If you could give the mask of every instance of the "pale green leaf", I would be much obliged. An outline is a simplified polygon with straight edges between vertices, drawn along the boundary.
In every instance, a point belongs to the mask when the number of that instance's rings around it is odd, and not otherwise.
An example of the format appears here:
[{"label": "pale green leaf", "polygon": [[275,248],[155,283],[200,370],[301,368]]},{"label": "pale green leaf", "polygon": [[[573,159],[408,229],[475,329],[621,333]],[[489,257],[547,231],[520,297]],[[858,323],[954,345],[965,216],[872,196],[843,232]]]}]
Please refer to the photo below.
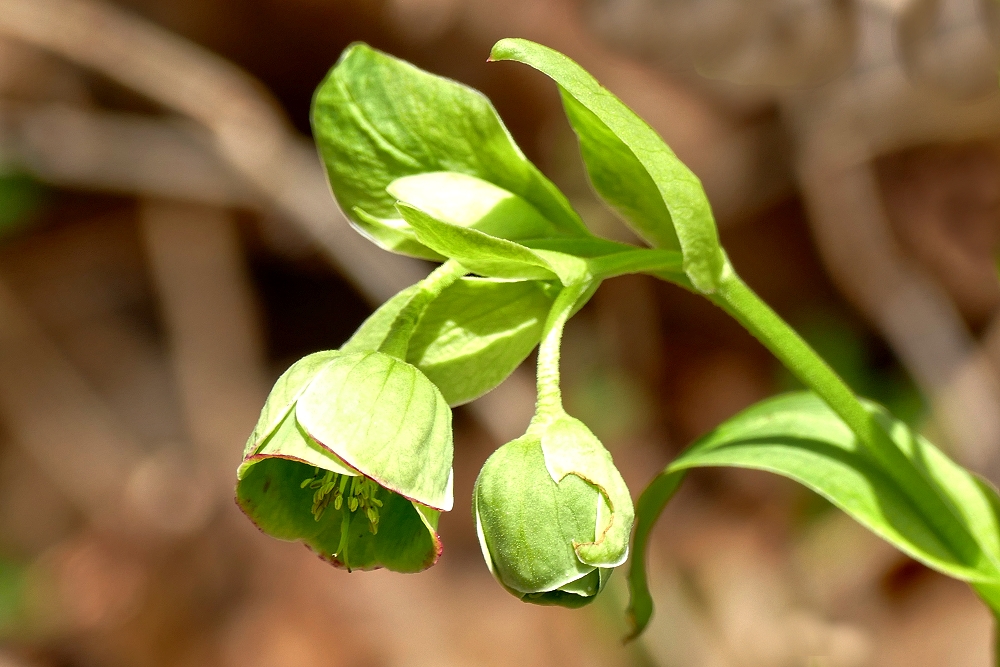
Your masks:
[{"label": "pale green leaf", "polygon": [[671,213],[654,179],[633,152],[598,116],[560,86],[560,91],[566,115],[578,138],[582,157],[592,184],[601,197],[619,213],[641,237],[655,247],[680,250],[681,246],[674,229]]},{"label": "pale green leaf", "polygon": [[447,288],[427,309],[418,324],[407,353],[407,361],[418,367],[440,389],[449,405],[458,405],[472,400],[494,389],[524,360],[539,341],[544,321],[555,297],[548,284],[536,281],[508,282],[477,278],[463,278]]},{"label": "pale green leaf", "polygon": [[[458,405],[472,400],[496,387],[525,359],[538,342],[543,322],[552,304],[553,292],[550,283],[535,281],[508,281],[468,277],[457,281],[431,302],[418,322],[408,347],[406,361],[417,367],[439,388],[449,405]],[[418,286],[412,286],[396,295],[373,313],[341,348],[343,353],[377,350],[385,340],[401,309],[418,290]]]},{"label": "pale green leaf", "polygon": [[416,232],[418,238],[422,243],[445,256],[455,259],[471,271],[484,276],[511,279],[535,279],[550,280],[557,277],[555,270],[536,253],[517,243],[494,237],[476,230],[452,225],[434,218],[426,212],[401,202],[396,206],[404,218]]},{"label": "pale green leaf", "polygon": [[[645,578],[643,549],[653,522],[689,468],[708,466],[730,466],[770,471],[798,481],[831,501],[866,527],[907,554],[942,573],[972,583],[994,610],[1000,610],[989,596],[1000,587],[1000,523],[997,510],[1000,500],[992,487],[961,468],[923,438],[873,404],[868,405],[915,473],[914,482],[900,483],[893,471],[886,470],[857,440],[840,418],[812,393],[801,392],[767,399],[732,418],[685,450],[647,489],[639,500],[633,566],[630,576],[633,623],[637,634],[648,621],[652,609]],[[922,494],[934,494],[939,501],[936,505],[923,502]],[[939,516],[928,516],[926,507],[939,507]],[[956,528],[945,535],[939,528],[943,524]],[[970,537],[957,544],[954,535]]]},{"label": "pale green leaf", "polygon": [[[565,97],[572,100],[567,106],[567,113],[580,139],[585,161],[596,189],[650,242],[668,249],[675,248],[675,238],[683,251],[685,271],[696,288],[705,293],[713,293],[725,262],[710,206],[700,181],[676,156],[654,130],[575,62],[557,51],[523,39],[503,39],[494,46],[490,59],[519,61],[543,72],[557,82]],[[662,203],[662,207],[656,203],[656,195]]]},{"label": "pale green leaf", "polygon": [[473,228],[499,238],[514,240],[559,236],[560,230],[540,214],[538,210],[524,199],[509,191],[481,179],[456,172],[430,172],[425,174],[403,177],[392,182],[387,189],[388,193],[401,201],[426,212],[435,218],[453,225]]},{"label": "pale green leaf", "polygon": [[384,342],[401,310],[420,289],[420,284],[415,284],[401,291],[380,306],[373,314],[368,317],[352,336],[341,348],[341,352],[346,353],[364,352],[377,350]]},{"label": "pale green leaf", "polygon": [[385,189],[398,178],[431,172],[457,172],[482,179],[523,198],[565,235],[587,235],[587,230],[562,193],[529,162],[511,138],[488,99],[479,92],[451,80],[424,72],[405,62],[361,44],[350,45],[316,91],[312,106],[312,128],[334,194],[344,212],[358,225],[356,207],[379,219],[399,218],[394,207],[395,199]]},{"label": "pale green leaf", "polygon": [[426,247],[417,240],[415,233],[403,219],[380,219],[367,213],[359,207],[355,207],[353,222],[356,228],[364,236],[380,247],[391,252],[421,259],[440,261],[444,259],[441,255]]}]

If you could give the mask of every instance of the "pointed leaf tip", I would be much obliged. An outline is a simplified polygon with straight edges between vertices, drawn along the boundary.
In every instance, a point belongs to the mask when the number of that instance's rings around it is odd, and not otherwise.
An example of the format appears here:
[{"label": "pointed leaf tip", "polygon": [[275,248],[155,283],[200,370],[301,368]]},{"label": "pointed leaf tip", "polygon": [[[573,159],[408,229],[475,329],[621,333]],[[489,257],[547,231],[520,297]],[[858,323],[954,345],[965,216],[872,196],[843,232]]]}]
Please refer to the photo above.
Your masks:
[{"label": "pointed leaf tip", "polygon": [[652,245],[669,249],[678,247],[683,251],[685,274],[698,291],[709,294],[716,290],[726,264],[709,202],[699,179],[674,153],[654,129],[571,58],[551,48],[523,39],[504,39],[496,43],[491,54],[495,59],[521,62],[547,75],[559,86],[568,118],[579,139],[581,151],[591,181],[600,196],[642,237]]}]

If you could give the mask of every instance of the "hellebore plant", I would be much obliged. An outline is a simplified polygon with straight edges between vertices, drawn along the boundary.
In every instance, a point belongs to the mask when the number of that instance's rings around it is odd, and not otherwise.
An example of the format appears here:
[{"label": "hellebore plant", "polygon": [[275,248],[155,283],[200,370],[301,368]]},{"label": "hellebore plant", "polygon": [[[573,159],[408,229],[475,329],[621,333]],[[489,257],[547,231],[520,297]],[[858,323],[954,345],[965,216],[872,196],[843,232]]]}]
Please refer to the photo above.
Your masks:
[{"label": "hellebore plant", "polygon": [[[238,472],[237,501],[261,530],[281,539],[302,541],[339,567],[415,572],[433,564],[440,553],[436,518],[452,506],[450,409],[496,387],[539,343],[537,411],[525,435],[501,447],[488,459],[477,480],[472,501],[482,550],[490,571],[508,591],[528,602],[576,607],[595,599],[614,567],[625,561],[634,517],[636,522],[629,579],[633,636],[643,631],[653,611],[645,576],[644,547],[652,526],[689,469],[706,465],[765,469],[793,479],[819,493],[900,550],[940,572],[967,582],[995,614],[1000,613],[1000,497],[991,485],[966,471],[879,406],[857,397],[826,363],[738,277],[720,244],[710,205],[699,181],[650,127],[578,65],[558,52],[525,40],[505,39],[494,46],[490,60],[518,60],[555,80],[593,188],[651,248],[614,242],[592,235],[563,194],[524,157],[484,95],[360,44],[349,47],[318,89],[313,101],[312,125],[334,196],[357,230],[387,250],[442,263],[427,279],[399,293],[375,312],[340,350],[312,354],[293,365],[274,385]],[[738,320],[809,389],[768,399],[725,422],[684,451],[641,494],[635,512],[626,486],[601,442],[562,408],[559,386],[559,345],[564,324],[607,278],[629,273],[647,273],[702,295]]]}]

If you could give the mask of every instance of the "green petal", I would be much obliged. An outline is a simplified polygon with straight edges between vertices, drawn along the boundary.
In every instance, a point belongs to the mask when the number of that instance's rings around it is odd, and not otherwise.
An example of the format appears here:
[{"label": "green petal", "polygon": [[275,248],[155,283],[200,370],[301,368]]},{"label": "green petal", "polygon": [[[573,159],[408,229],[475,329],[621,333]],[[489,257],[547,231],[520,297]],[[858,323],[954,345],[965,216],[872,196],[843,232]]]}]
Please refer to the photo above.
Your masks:
[{"label": "green petal", "polygon": [[278,379],[272,389],[263,407],[258,421],[246,445],[244,456],[253,454],[264,440],[276,429],[292,408],[297,398],[306,388],[317,372],[341,353],[335,350],[317,352],[309,355],[294,363]]},{"label": "green petal", "polygon": [[440,510],[450,510],[453,504],[451,469],[453,450],[450,409],[438,389],[414,366],[383,353],[367,352],[340,355],[323,369],[300,397],[296,405],[296,419],[310,436],[353,468],[387,488],[415,501]]},{"label": "green petal", "polygon": [[314,441],[296,421],[294,411],[290,411],[275,430],[254,453],[246,457],[238,469],[237,476],[240,480],[249,468],[265,458],[275,457],[297,461],[335,473],[356,476],[357,471],[349,467],[337,456]]},{"label": "green petal", "polygon": [[279,539],[301,541],[322,557],[335,565],[349,569],[370,570],[382,567],[399,572],[418,572],[434,564],[441,553],[441,546],[436,532],[437,512],[417,505],[399,495],[384,489],[380,490],[379,497],[383,502],[377,535],[371,533],[368,522],[360,512],[355,512],[350,523],[346,553],[336,554],[340,545],[343,513],[348,511],[345,504],[339,511],[331,505],[317,522],[312,515],[312,490],[300,488],[301,481],[312,475],[313,467],[302,463],[279,458],[264,458],[248,469],[236,488],[237,503],[252,521],[265,533]]},{"label": "green petal", "polygon": [[607,579],[603,573],[610,570],[599,570],[595,569],[586,575],[555,590],[538,593],[531,593],[521,596],[522,601],[540,605],[553,606],[560,606],[570,608],[578,608],[593,602],[597,595],[602,589]]},{"label": "green petal", "polygon": [[599,506],[596,536],[593,541],[576,545],[577,554],[581,561],[593,566],[614,567],[623,564],[628,554],[628,543],[634,518],[634,510],[629,491],[609,452],[583,423],[569,416],[563,416],[547,426],[541,437],[541,445],[547,469],[553,480],[560,482],[570,476],[575,476],[587,481],[601,491],[602,501]]}]

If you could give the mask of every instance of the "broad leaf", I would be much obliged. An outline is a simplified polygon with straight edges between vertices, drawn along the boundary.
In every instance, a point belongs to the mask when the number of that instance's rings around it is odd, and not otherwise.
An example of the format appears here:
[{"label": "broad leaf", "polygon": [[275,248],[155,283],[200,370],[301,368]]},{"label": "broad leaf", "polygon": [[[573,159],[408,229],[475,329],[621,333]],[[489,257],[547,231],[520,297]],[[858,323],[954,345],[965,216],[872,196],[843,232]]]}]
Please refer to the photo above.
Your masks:
[{"label": "broad leaf", "polygon": [[409,225],[402,219],[381,219],[369,214],[359,207],[355,207],[353,222],[355,227],[361,234],[380,247],[391,252],[421,259],[440,261],[444,259],[441,255],[421,244],[417,239],[415,233]]},{"label": "broad leaf", "polygon": [[398,219],[394,199],[385,189],[398,178],[431,172],[457,172],[481,179],[522,197],[564,235],[587,235],[587,230],[562,193],[529,162],[511,138],[488,99],[479,92],[451,80],[428,73],[361,43],[350,46],[316,91],[312,107],[312,129],[336,199],[355,224],[364,225],[355,210],[359,208],[377,220]]},{"label": "broad leaf", "polygon": [[418,367],[438,387],[448,403],[454,406],[473,400],[495,388],[524,360],[539,341],[546,316],[553,303],[554,295],[548,284],[535,281],[507,282],[474,278],[463,278],[447,288],[427,309],[418,324],[407,353],[407,361]]},{"label": "broad leaf", "polygon": [[[406,360],[424,373],[439,389],[449,405],[460,405],[487,393],[498,385],[524,360],[539,341],[543,324],[555,297],[551,283],[535,281],[508,281],[468,277],[460,279],[445,289],[439,297],[430,303],[417,325],[410,342]],[[396,295],[376,310],[341,348],[342,353],[377,350],[385,340],[399,312],[419,287],[412,286]]]},{"label": "broad leaf", "polygon": [[540,214],[538,210],[524,199],[513,193],[481,179],[456,172],[432,172],[405,177],[393,181],[387,188],[388,193],[401,201],[424,211],[436,218],[453,225],[473,228],[496,237],[513,240],[559,236],[559,229]]},{"label": "broad leaf", "polygon": [[476,230],[458,226],[439,220],[426,212],[399,201],[397,208],[405,219],[416,232],[418,238],[422,243],[445,256],[455,259],[471,271],[484,276],[509,279],[536,279],[549,280],[559,277],[556,268],[539,254],[517,243],[492,236]]},{"label": "broad leaf", "polygon": [[579,137],[584,159],[595,188],[649,243],[669,249],[682,248],[686,273],[696,288],[705,293],[713,293],[725,263],[710,206],[700,181],[677,157],[653,129],[576,63],[557,51],[523,39],[504,39],[494,45],[491,60],[513,60],[527,64],[551,77],[560,86],[569,119]]},{"label": "broad leaf", "polygon": [[391,330],[393,324],[402,309],[420,289],[420,284],[415,284],[401,291],[384,303],[369,316],[341,348],[341,352],[345,353],[364,352],[377,350],[383,343]]},{"label": "broad leaf", "polygon": [[[645,578],[644,546],[657,516],[676,489],[687,470],[695,467],[726,466],[766,470],[794,479],[823,496],[865,526],[907,554],[944,574],[970,582],[994,612],[1000,610],[996,593],[1000,588],[1000,544],[998,536],[1000,498],[992,487],[950,460],[930,443],[873,403],[868,406],[924,484],[918,489],[903,485],[856,441],[855,435],[815,394],[801,392],[768,399],[733,417],[687,449],[643,492],[638,504],[633,566],[629,576],[632,599],[630,613],[635,635],[644,630],[653,609]],[[940,501],[941,515],[931,516],[921,508],[929,505],[916,495],[933,492]],[[939,529],[943,524],[953,527],[949,534],[971,536],[970,543],[959,544]]]}]

